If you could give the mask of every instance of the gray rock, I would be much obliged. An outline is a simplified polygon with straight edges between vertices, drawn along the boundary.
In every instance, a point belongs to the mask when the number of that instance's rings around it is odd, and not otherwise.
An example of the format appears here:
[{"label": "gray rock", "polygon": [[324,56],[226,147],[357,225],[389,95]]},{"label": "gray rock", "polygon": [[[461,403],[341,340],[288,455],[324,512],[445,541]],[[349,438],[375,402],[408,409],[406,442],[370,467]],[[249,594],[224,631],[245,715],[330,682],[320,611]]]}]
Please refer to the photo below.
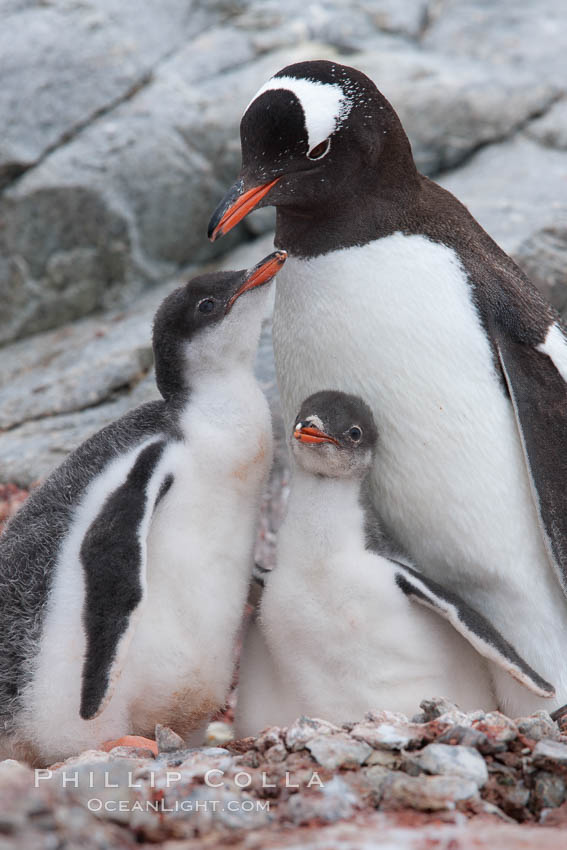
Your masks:
[{"label": "gray rock", "polygon": [[[44,477],[87,437],[139,404],[159,397],[152,372],[151,327],[154,313],[162,300],[180,281],[170,281],[143,294],[127,312],[113,310],[68,325],[63,329],[47,332],[6,346],[0,359],[0,429],[7,429],[0,440],[0,481],[12,481],[26,486]],[[271,341],[271,323],[265,322],[256,362],[256,372],[271,405],[276,435],[276,459],[262,515],[262,561],[273,562],[275,532],[281,520],[286,492],[281,482],[287,477],[288,462],[286,442],[281,419]],[[267,236],[239,248],[234,256],[227,255],[219,265],[225,268],[245,268],[253,265],[273,248],[272,236]],[[193,270],[185,279],[199,270]]]},{"label": "gray rock", "polygon": [[526,134],[545,146],[562,150],[567,150],[567,97],[556,103],[540,118],[530,123],[526,128]]},{"label": "gray rock", "polygon": [[501,748],[506,749],[508,744],[516,739],[518,735],[518,728],[515,722],[500,712],[496,711],[484,714],[482,711],[480,716],[472,721],[472,727],[486,735],[489,740],[489,745],[493,747],[493,752]]},{"label": "gray rock", "polygon": [[79,803],[101,818],[125,824],[129,823],[134,804],[141,796],[141,783],[133,781],[132,770],[133,766],[130,759],[102,762],[84,763],[74,770],[61,769],[54,774],[54,781],[60,779],[61,785],[69,799]]},{"label": "gray rock", "polygon": [[474,781],[454,776],[427,776],[413,777],[402,774],[392,774],[390,778],[385,785],[382,804],[387,807],[408,807],[424,811],[437,811],[454,809],[457,802],[474,799],[478,796],[478,787]]},{"label": "gray rock", "polygon": [[565,314],[567,307],[567,216],[556,216],[545,226],[531,234],[525,241],[520,244],[514,254],[514,259],[546,298],[560,313]]},{"label": "gray rock", "polygon": [[185,743],[183,739],[171,729],[160,724],[157,724],[155,728],[155,738],[157,745],[159,754],[164,753],[172,753],[184,749]]},{"label": "gray rock", "polygon": [[312,740],[313,738],[340,732],[340,728],[327,721],[316,718],[301,716],[288,727],[285,738],[285,742],[288,749],[293,752],[298,751],[305,748],[308,742]]},{"label": "gray rock", "polygon": [[0,151],[0,183],[34,164],[51,149],[76,132],[100,112],[129,96],[148,80],[153,68],[165,56],[205,26],[211,19],[204,8],[189,11],[187,0],[166,0],[161,4],[140,6],[133,0],[99,0],[92,2],[30,5],[19,7],[19,13],[4,18],[0,34],[0,53],[3,63],[3,83],[0,93],[0,113],[3,129]]},{"label": "gray rock", "polygon": [[352,738],[365,742],[374,748],[390,750],[399,750],[419,743],[423,737],[423,727],[417,724],[410,723],[404,715],[385,711],[381,712],[368,712],[365,721],[354,725],[351,731]]},{"label": "gray rock", "polygon": [[296,794],[290,797],[288,804],[288,815],[294,824],[308,823],[314,820],[319,820],[329,823],[342,819],[350,818],[361,804],[360,798],[341,776],[335,776],[321,787],[313,789],[311,793]]},{"label": "gray rock", "polygon": [[136,385],[130,394],[120,395],[106,403],[75,413],[65,414],[27,422],[1,435],[0,444],[0,480],[14,482],[24,487],[43,479],[58,465],[82,442],[97,431],[139,404],[157,398],[157,392],[152,374]]},{"label": "gray rock", "polygon": [[391,776],[392,772],[386,768],[379,765],[372,765],[362,769],[362,774],[371,791],[374,802],[376,806],[380,801]]},{"label": "gray rock", "polygon": [[[232,30],[219,28],[196,39],[156,70],[151,82],[131,98],[97,119],[68,143],[53,152],[6,191],[0,199],[0,216],[6,224],[0,231],[0,296],[7,296],[0,320],[0,343],[58,325],[101,308],[121,306],[137,297],[144,286],[173,276],[179,267],[214,257],[242,239],[247,230],[241,228],[213,246],[205,237],[209,215],[238,173],[240,162],[238,127],[244,107],[262,82],[286,62],[303,59],[322,50],[311,44],[252,62],[245,61],[254,55],[244,35],[231,51],[226,44],[234,40]],[[241,68],[219,75],[221,70],[238,65],[246,62]]]},{"label": "gray rock", "polygon": [[442,744],[461,745],[468,748],[473,747],[482,753],[486,753],[494,751],[487,735],[471,727],[457,726],[452,726],[436,739],[437,743]]},{"label": "gray rock", "polygon": [[257,738],[255,742],[255,748],[261,753],[265,752],[267,749],[280,744],[282,740],[280,728],[273,726],[265,729]]},{"label": "gray rock", "polygon": [[532,69],[535,77],[565,81],[564,68],[564,59],[567,52],[567,36],[564,7],[553,0],[536,0],[528,4],[519,4],[513,0],[447,0],[443,4],[439,4],[432,14],[422,42],[426,46],[461,57],[467,55],[485,62],[506,64],[521,71],[528,67]]},{"label": "gray rock", "polygon": [[552,740],[545,739],[538,742],[533,751],[532,756],[534,765],[539,766],[552,768],[556,766],[564,767],[567,766],[567,744]]},{"label": "gray rock", "polygon": [[449,701],[443,697],[433,697],[433,698],[422,700],[420,703],[421,712],[414,717],[412,722],[419,723],[425,723],[436,719],[449,712],[453,712],[459,710],[457,705]]},{"label": "gray rock", "polygon": [[433,743],[428,745],[419,753],[413,756],[424,771],[431,774],[452,775],[472,780],[480,789],[488,779],[488,772],[485,761],[475,748],[457,745],[453,746],[441,743]]},{"label": "gray rock", "polygon": [[397,111],[409,137],[418,167],[429,176],[461,163],[478,148],[488,143],[505,139],[530,118],[541,113],[557,97],[557,86],[543,80],[535,83],[529,72],[489,63],[480,63],[426,51],[418,52],[408,47],[396,47],[390,50],[355,55],[348,61],[362,70],[372,78]]},{"label": "gray rock", "polygon": [[527,717],[516,718],[516,723],[519,733],[533,740],[538,741],[545,739],[558,740],[560,733],[557,725],[552,719],[547,711],[540,710]]},{"label": "gray rock", "polygon": [[567,792],[566,785],[564,778],[556,774],[544,771],[539,771],[535,776],[533,780],[533,785],[531,801],[537,812],[544,808],[554,808],[560,806],[565,800]]},{"label": "gray rock", "polygon": [[505,251],[514,254],[521,244],[535,232],[549,224],[551,214],[554,218],[567,214],[567,197],[563,189],[567,176],[567,159],[563,153],[543,148],[527,138],[518,137],[501,144],[489,146],[478,153],[462,168],[443,177],[440,182],[467,206],[480,223]]},{"label": "gray rock", "polygon": [[307,742],[306,747],[321,766],[330,770],[335,770],[339,768],[350,768],[359,766],[365,762],[372,752],[372,748],[364,742],[355,740],[345,733],[318,735]]}]

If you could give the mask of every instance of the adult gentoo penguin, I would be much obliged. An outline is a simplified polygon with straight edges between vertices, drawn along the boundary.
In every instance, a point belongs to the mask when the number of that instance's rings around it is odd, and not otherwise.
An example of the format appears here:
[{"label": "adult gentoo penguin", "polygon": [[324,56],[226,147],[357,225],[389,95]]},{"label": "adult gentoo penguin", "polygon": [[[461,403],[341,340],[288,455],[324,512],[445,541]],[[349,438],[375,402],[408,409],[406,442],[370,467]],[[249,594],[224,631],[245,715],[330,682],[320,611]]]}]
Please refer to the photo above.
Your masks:
[{"label": "adult gentoo penguin", "polygon": [[[373,529],[374,552],[368,547],[367,530],[374,525],[365,514],[363,480],[371,465],[378,438],[372,413],[360,398],[338,392],[322,391],[305,400],[298,414],[291,437],[294,472],[287,513],[278,537],[276,567],[267,576],[256,622],[251,625],[242,653],[237,710],[237,734],[255,734],[269,724],[287,725],[302,713],[338,722],[360,718],[368,709],[385,708],[413,716],[423,697],[445,696],[466,710],[498,708],[490,672],[497,666],[510,675],[541,698],[553,696],[553,687],[532,670],[489,621],[465,604],[458,596],[416,571],[384,554],[384,545]],[[523,713],[525,705],[520,698],[510,706],[514,717]]]},{"label": "adult gentoo penguin", "polygon": [[0,539],[0,758],[13,755],[45,764],[128,734],[152,736],[156,721],[171,727],[191,743],[201,743],[201,728],[224,700],[232,678],[234,642],[248,591],[260,498],[271,463],[272,435],[269,408],[252,370],[271,280],[285,261],[285,252],[275,252],[249,271],[206,274],[169,294],[155,316],[153,336],[157,384],[164,400],[143,404],[85,441],[28,499]]},{"label": "adult gentoo penguin", "polygon": [[[461,595],[504,631],[531,665],[555,683],[559,700],[567,702],[567,345],[558,317],[517,268],[453,196],[417,172],[407,137],[393,108],[362,72],[329,62],[315,61],[286,67],[261,88],[241,119],[242,173],[211,219],[211,238],[227,231],[254,206],[272,204],[277,208],[276,243],[291,255],[277,285],[274,325],[276,366],[285,415],[289,424],[305,396],[329,386],[358,394],[371,406],[381,437],[373,468],[373,501],[390,536],[433,578]],[[499,702],[506,711],[516,686],[503,675],[497,683]]]}]

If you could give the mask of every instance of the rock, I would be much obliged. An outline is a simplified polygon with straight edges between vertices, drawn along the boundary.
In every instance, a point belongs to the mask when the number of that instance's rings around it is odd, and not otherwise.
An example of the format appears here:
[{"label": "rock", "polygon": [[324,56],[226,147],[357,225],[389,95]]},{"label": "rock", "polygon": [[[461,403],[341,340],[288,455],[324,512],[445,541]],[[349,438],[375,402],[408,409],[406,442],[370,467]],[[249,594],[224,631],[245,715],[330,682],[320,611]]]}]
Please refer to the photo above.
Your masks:
[{"label": "rock", "polygon": [[543,808],[555,808],[561,805],[565,801],[566,795],[566,784],[564,778],[556,774],[544,771],[539,771],[533,779],[532,804],[536,811],[540,813]]},{"label": "rock", "polygon": [[372,752],[372,748],[366,743],[354,740],[344,733],[318,735],[307,742],[306,746],[318,763],[323,767],[330,770],[335,770],[339,768],[349,768],[359,766],[365,762]]},{"label": "rock", "polygon": [[418,723],[423,723],[437,719],[443,715],[452,712],[459,711],[458,706],[442,697],[433,697],[433,698],[420,701],[420,706],[421,712],[413,718],[413,722]]},{"label": "rock", "polygon": [[459,57],[466,55],[484,62],[506,65],[521,71],[529,66],[536,78],[561,80],[567,48],[567,32],[565,28],[563,7],[552,0],[541,0],[528,4],[518,4],[512,0],[500,0],[496,3],[485,0],[450,0],[434,10],[422,40],[423,45]]},{"label": "rock", "polygon": [[530,123],[526,128],[526,134],[543,145],[560,150],[567,150],[567,99],[564,98],[556,103],[540,118]]},{"label": "rock", "polygon": [[313,738],[340,732],[340,728],[327,721],[316,718],[310,718],[305,716],[301,716],[288,727],[285,737],[285,742],[287,747],[290,751],[295,752],[305,748]]},{"label": "rock", "polygon": [[545,739],[558,740],[560,735],[557,725],[552,719],[547,711],[540,710],[527,717],[516,718],[516,723],[519,733],[535,741],[539,741]]},{"label": "rock", "polygon": [[554,217],[563,217],[567,211],[567,197],[563,189],[567,176],[567,159],[562,152],[545,149],[526,137],[519,136],[508,141],[482,149],[462,167],[453,173],[441,176],[440,182],[469,208],[470,212],[507,253],[514,254],[521,244],[535,232],[549,224],[550,214]]},{"label": "rock", "polygon": [[427,776],[413,777],[402,774],[392,774],[391,778],[384,787],[383,804],[386,808],[403,806],[425,811],[438,811],[446,809],[454,809],[457,802],[476,798],[478,794],[477,784],[473,781],[454,776]]},{"label": "rock", "polygon": [[493,711],[472,722],[473,727],[487,736],[491,745],[505,749],[507,744],[516,739],[518,734],[518,729],[514,721],[497,711]]},{"label": "rock", "polygon": [[156,398],[157,393],[153,376],[150,376],[136,384],[130,394],[119,394],[107,403],[75,413],[54,416],[27,422],[1,435],[0,444],[0,480],[14,481],[26,486],[45,478],[67,455],[92,434],[137,405]]},{"label": "rock", "polygon": [[132,775],[133,765],[130,759],[119,759],[105,763],[100,761],[83,763],[71,772],[68,768],[62,768],[54,778],[61,777],[61,785],[70,799],[80,804],[100,818],[124,824],[128,824],[135,802],[141,799],[142,782],[135,782]]},{"label": "rock", "polygon": [[553,740],[545,739],[539,741],[533,751],[532,756],[534,765],[552,770],[558,767],[567,767],[567,744]]},{"label": "rock", "polygon": [[461,745],[468,748],[473,747],[482,753],[492,752],[493,751],[488,738],[484,733],[472,727],[466,727],[457,725],[450,727],[441,735],[436,739],[437,743],[442,744]]},{"label": "rock", "polygon": [[549,302],[563,315],[567,312],[567,214],[550,222],[545,226],[533,233],[519,245],[514,254],[514,259]]},{"label": "rock", "polygon": [[355,724],[351,731],[352,737],[368,744],[372,747],[390,750],[402,749],[412,745],[417,745],[423,738],[423,727],[418,724],[410,723],[404,715],[384,711],[382,712],[369,712],[364,722]]},{"label": "rock", "polygon": [[151,345],[151,323],[155,309],[166,293],[161,289],[127,314],[111,314],[103,318],[91,319],[71,325],[63,330],[40,335],[31,341],[23,340],[9,348],[9,356],[0,361],[0,429],[11,429],[29,421],[81,410],[92,407],[111,397],[113,392],[129,385],[134,386],[149,370],[153,361]]},{"label": "rock", "polygon": [[289,816],[294,824],[306,823],[315,820],[331,823],[341,819],[350,818],[361,804],[360,799],[348,784],[340,776],[335,776],[329,781],[325,782],[323,787],[315,789],[309,793],[297,794],[290,797],[288,804]]},{"label": "rock", "polygon": [[185,742],[180,736],[171,729],[160,724],[157,724],[155,728],[155,738],[158,749],[158,754],[175,752],[185,747]]},{"label": "rock", "polygon": [[458,745],[454,746],[440,743],[433,743],[426,746],[419,754],[415,754],[414,758],[423,770],[431,774],[453,775],[474,781],[479,788],[485,784],[488,778],[488,771],[484,760],[477,750],[471,747]]},{"label": "rock", "polygon": [[386,768],[379,765],[372,765],[367,767],[363,768],[362,774],[366,781],[372,792],[374,803],[377,805],[380,801],[387,783],[390,779],[392,772]]},{"label": "rock", "polygon": [[[205,237],[209,216],[239,170],[238,127],[242,111],[260,84],[282,65],[323,52],[312,44],[250,62],[226,75],[217,72],[239,61],[225,45],[233,39],[230,31],[216,32],[215,53],[219,58],[212,77],[200,70],[201,57],[206,57],[212,34],[185,45],[181,51],[158,67],[148,85],[85,128],[81,134],[53,152],[0,196],[0,258],[0,293],[6,305],[0,318],[0,343],[55,326],[99,309],[131,302],[144,286],[173,276],[179,267],[209,259],[240,241],[247,231],[240,229],[213,246]],[[254,55],[244,46],[241,61]]]},{"label": "rock", "polygon": [[497,806],[506,814],[516,820],[522,821],[530,817],[528,806],[530,799],[530,791],[521,777],[513,771],[508,771],[504,766],[492,765],[490,771],[488,781],[483,787],[482,795],[484,800],[488,801]]},{"label": "rock", "polygon": [[4,19],[0,34],[0,54],[3,58],[3,84],[0,94],[0,115],[4,116],[2,140],[0,147],[0,182],[12,178],[35,163],[50,150],[78,131],[99,113],[131,95],[147,82],[155,65],[165,56],[205,26],[211,18],[204,9],[195,9],[188,15],[185,0],[168,0],[155,6],[141,7],[131,0],[101,0],[101,2],[34,4]]},{"label": "rock", "polygon": [[397,111],[411,142],[414,156],[419,169],[429,175],[434,175],[445,169],[452,168],[466,160],[474,151],[483,146],[507,138],[531,117],[541,114],[557,97],[557,87],[549,81],[539,80],[536,85],[530,72],[492,62],[478,63],[465,58],[448,57],[442,54],[397,45],[390,49],[358,54],[349,59],[349,63],[361,69],[372,78]]},{"label": "rock", "polygon": [[366,761],[366,765],[371,766],[379,766],[383,768],[394,770],[400,769],[403,758],[399,752],[388,750],[373,749],[373,751]]}]

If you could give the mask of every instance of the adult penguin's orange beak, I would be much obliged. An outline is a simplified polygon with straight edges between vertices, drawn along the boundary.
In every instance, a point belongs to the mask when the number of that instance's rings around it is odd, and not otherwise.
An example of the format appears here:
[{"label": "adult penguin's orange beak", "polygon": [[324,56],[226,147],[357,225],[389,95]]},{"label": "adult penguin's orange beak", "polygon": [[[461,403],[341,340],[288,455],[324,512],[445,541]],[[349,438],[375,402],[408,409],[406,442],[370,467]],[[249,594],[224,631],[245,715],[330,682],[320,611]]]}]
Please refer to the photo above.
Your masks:
[{"label": "adult penguin's orange beak", "polygon": [[246,189],[242,177],[232,186],[215,210],[210,220],[208,230],[208,238],[213,242],[219,237],[228,232],[250,212],[257,206],[261,199],[265,197],[272,188],[281,178],[277,177],[269,182]]}]

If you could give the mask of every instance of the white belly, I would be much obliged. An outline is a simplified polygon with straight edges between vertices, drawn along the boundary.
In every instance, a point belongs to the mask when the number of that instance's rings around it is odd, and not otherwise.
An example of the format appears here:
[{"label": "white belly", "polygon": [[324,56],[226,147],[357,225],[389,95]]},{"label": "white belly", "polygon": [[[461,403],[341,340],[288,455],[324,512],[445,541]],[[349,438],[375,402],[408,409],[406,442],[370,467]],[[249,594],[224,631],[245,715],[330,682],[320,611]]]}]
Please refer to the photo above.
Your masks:
[{"label": "white belly", "polygon": [[[306,396],[320,389],[338,389],[358,394],[372,407],[379,432],[379,448],[373,475],[375,502],[385,524],[424,572],[456,590],[489,617],[535,668],[556,684],[560,700],[567,699],[567,666],[563,660],[567,643],[567,608],[543,547],[512,409],[493,364],[491,350],[471,298],[471,290],[453,251],[424,237],[395,234],[379,241],[305,261],[290,257],[278,278],[274,322],[276,365],[284,409],[289,424]],[[508,693],[518,686],[505,684]]]},{"label": "white belly", "polygon": [[135,625],[112,696],[98,716],[85,722],[79,715],[81,680],[86,644],[83,627],[84,583],[79,554],[84,533],[98,513],[108,494],[123,483],[141,447],[115,460],[88,488],[76,515],[74,527],[59,556],[39,651],[20,720],[21,739],[32,743],[46,763],[100,745],[103,741],[132,733],[152,735],[155,723],[170,724],[184,736],[196,729],[223,702],[233,671],[233,646],[247,595],[260,499],[272,459],[272,440],[269,407],[253,377],[243,370],[232,387],[223,378],[223,393],[213,386],[193,395],[181,425],[186,440],[167,445],[154,476],[172,471],[174,483],[158,505],[150,523],[147,540],[146,599],[134,615]]}]

